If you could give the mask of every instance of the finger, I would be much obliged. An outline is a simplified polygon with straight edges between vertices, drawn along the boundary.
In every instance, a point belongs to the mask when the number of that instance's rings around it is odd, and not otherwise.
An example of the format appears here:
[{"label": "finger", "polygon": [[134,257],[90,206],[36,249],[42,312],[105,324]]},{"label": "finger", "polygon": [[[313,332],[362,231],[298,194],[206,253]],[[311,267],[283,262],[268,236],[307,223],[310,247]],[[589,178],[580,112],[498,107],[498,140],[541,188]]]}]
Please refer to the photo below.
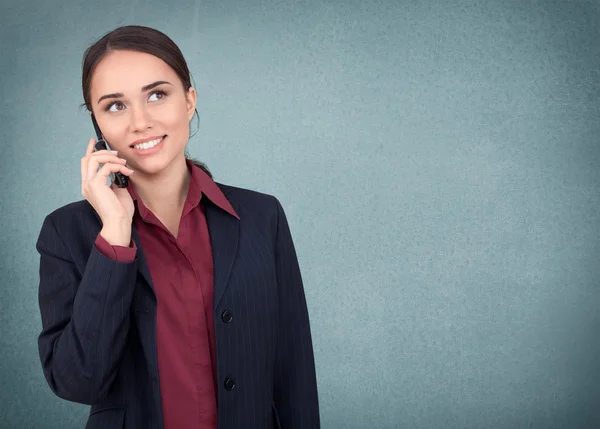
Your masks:
[{"label": "finger", "polygon": [[88,157],[85,157],[81,158],[81,174],[82,182],[86,180],[87,176],[87,169]]},{"label": "finger", "polygon": [[87,173],[87,168],[88,160],[91,153],[92,155],[94,148],[94,146],[96,142],[94,138],[91,138],[89,142],[87,147],[85,156],[81,159],[81,171],[82,181],[86,179]]},{"label": "finger", "polygon": [[106,154],[96,156],[92,156],[88,157],[87,161],[86,180],[92,180],[97,174],[100,164],[109,164],[111,163],[121,165],[125,165],[126,160],[119,158],[115,155]]},{"label": "finger", "polygon": [[106,163],[98,171],[93,180],[102,181],[106,183],[108,177],[111,173],[115,173],[119,172],[129,177],[134,171],[123,165],[116,164],[112,163]]},{"label": "finger", "polygon": [[97,172],[99,167],[99,163],[97,159],[95,157],[89,156],[87,158],[87,166],[85,174],[85,178],[84,181],[89,181],[93,179]]},{"label": "finger", "polygon": [[113,182],[111,185],[111,188],[117,197],[121,196],[125,196],[128,194],[128,190],[125,188],[121,188],[117,187]]},{"label": "finger", "polygon": [[95,151],[90,155],[92,156],[96,156],[106,154],[110,154],[114,155],[118,154],[118,151],[114,150],[109,150],[104,149],[96,151]]},{"label": "finger", "polygon": [[93,138],[91,138],[88,144],[88,146],[86,152],[86,156],[89,156],[92,152],[93,154],[94,148],[94,144],[95,146],[96,140]]},{"label": "finger", "polygon": [[97,174],[100,164],[111,164],[124,165],[126,161],[124,159],[123,161],[115,155],[110,154],[110,152],[103,151],[105,152],[101,155],[93,156],[94,155],[89,156],[87,160],[86,181],[92,180]]},{"label": "finger", "polygon": [[94,161],[100,164],[102,164],[110,162],[118,164],[125,164],[126,160],[123,158],[119,158],[118,156],[110,154],[99,154],[101,155],[92,156],[89,158],[93,158]]}]

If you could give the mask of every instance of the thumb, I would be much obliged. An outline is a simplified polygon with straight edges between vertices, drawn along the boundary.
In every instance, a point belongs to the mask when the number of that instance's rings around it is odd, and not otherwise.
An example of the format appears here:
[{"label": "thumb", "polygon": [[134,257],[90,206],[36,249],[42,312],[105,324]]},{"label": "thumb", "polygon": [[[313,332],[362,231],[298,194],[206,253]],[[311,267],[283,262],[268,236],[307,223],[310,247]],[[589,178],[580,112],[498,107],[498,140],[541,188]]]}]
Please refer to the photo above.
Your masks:
[{"label": "thumb", "polygon": [[121,188],[117,187],[113,182],[110,187],[117,196],[125,196],[129,194],[128,190],[125,188]]}]

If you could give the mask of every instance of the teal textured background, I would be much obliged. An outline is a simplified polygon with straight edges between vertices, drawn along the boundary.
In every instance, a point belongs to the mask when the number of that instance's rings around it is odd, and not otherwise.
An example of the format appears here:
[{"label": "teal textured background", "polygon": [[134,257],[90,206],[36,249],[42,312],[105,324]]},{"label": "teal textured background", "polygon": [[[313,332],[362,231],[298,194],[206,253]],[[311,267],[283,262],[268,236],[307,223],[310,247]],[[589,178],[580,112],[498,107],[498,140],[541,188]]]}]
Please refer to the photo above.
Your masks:
[{"label": "teal textured background", "polygon": [[84,428],[88,407],[55,398],[43,378],[36,342],[41,326],[37,304],[38,256],[34,247],[44,216],[59,206],[80,199],[79,160],[94,129],[81,108],[80,65],[84,48],[115,26],[134,23],[155,27],[169,34],[186,54],[199,96],[200,128],[189,144],[189,152],[209,165],[217,181],[273,194],[280,199],[288,215],[302,270],[312,324],[323,429],[457,428],[600,428],[600,279],[600,170],[600,3],[577,1],[256,1],[66,1],[1,0],[0,20],[0,125],[1,243],[0,428]]}]

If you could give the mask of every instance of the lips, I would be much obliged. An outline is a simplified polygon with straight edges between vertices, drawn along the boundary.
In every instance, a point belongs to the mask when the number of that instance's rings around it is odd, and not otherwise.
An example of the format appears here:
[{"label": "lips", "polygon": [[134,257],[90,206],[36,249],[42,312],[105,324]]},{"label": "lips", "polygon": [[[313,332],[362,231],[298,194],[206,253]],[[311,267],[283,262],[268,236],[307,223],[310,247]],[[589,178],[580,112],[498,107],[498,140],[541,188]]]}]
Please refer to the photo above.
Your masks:
[{"label": "lips", "polygon": [[142,145],[146,146],[150,145],[150,147],[155,145],[159,143],[160,141],[166,137],[166,135],[162,136],[154,136],[143,139],[141,139],[137,140],[129,146],[133,148],[138,145],[137,150],[143,148],[138,146]]},{"label": "lips", "polygon": [[160,137],[137,145],[131,148],[132,154],[133,155],[141,157],[150,157],[161,152],[166,140],[167,135],[161,138]]}]

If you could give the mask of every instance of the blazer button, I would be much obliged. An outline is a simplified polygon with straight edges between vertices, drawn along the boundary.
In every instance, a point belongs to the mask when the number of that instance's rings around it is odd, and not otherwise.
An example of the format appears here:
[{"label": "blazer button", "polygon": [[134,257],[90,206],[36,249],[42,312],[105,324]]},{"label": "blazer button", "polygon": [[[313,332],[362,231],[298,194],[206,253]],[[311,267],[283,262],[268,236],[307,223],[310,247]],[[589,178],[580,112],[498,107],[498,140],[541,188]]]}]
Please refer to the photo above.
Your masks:
[{"label": "blazer button", "polygon": [[233,317],[232,313],[227,310],[224,310],[221,316],[223,322],[225,323],[229,323],[232,321]]},{"label": "blazer button", "polygon": [[226,378],[224,384],[226,390],[229,391],[233,390],[235,388],[236,384],[235,385],[235,380],[230,378]]}]

